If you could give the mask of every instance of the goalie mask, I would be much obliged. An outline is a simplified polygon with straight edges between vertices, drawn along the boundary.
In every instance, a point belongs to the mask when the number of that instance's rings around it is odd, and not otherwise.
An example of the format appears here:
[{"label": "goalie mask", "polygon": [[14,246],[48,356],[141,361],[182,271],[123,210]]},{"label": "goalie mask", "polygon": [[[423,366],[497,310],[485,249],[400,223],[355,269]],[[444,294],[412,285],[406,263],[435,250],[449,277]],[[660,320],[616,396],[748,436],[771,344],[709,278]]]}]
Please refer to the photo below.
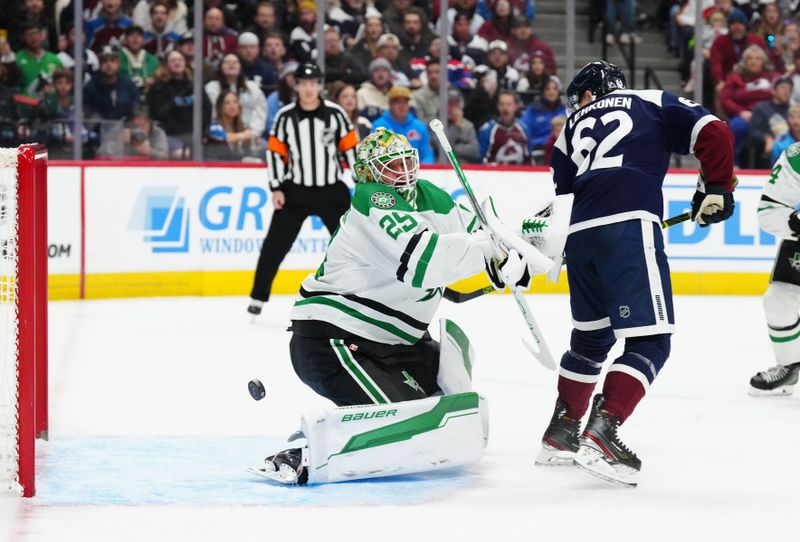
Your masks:
[{"label": "goalie mask", "polygon": [[407,200],[413,204],[413,197],[419,169],[419,162],[418,151],[412,147],[405,136],[379,127],[375,132],[364,138],[359,144],[356,150],[356,160],[354,166],[354,177],[357,182],[377,182],[393,187]]}]

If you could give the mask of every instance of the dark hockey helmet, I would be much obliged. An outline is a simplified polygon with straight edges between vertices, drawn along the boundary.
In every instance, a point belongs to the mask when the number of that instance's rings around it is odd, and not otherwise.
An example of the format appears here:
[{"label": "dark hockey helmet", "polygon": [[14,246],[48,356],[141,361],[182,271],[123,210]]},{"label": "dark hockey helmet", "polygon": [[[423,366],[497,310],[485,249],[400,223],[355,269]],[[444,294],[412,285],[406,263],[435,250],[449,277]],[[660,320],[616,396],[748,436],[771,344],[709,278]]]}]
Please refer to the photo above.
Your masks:
[{"label": "dark hockey helmet", "polygon": [[617,66],[602,60],[598,60],[589,63],[579,70],[567,88],[568,109],[572,112],[576,109],[585,91],[590,91],[596,99],[616,89],[625,89],[627,86],[624,74]]},{"label": "dark hockey helmet", "polygon": [[323,80],[323,75],[318,65],[312,62],[306,62],[299,65],[298,66],[295,71],[295,80],[306,79],[313,79],[321,81]]}]

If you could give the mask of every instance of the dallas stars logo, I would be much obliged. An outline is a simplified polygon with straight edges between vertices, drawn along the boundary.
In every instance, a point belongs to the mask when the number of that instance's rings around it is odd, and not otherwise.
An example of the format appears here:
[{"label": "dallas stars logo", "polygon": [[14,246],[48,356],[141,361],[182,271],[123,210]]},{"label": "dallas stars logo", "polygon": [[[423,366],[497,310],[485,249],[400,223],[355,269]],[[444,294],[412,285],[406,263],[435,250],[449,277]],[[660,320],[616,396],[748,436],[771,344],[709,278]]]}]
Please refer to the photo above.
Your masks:
[{"label": "dallas stars logo", "polygon": [[797,156],[800,152],[800,143],[794,143],[788,147],[786,151],[787,157],[792,157]]},{"label": "dallas stars logo", "polygon": [[383,209],[391,208],[395,205],[396,201],[394,196],[388,193],[384,192],[375,192],[370,198],[373,204],[377,207]]},{"label": "dallas stars logo", "polygon": [[411,375],[407,371],[402,371],[402,374],[406,379],[402,382],[407,385],[413,389],[425,395],[427,395],[423,389]]},{"label": "dallas stars logo", "polygon": [[792,258],[788,258],[791,266],[794,271],[796,271],[800,272],[800,252],[795,252]]}]

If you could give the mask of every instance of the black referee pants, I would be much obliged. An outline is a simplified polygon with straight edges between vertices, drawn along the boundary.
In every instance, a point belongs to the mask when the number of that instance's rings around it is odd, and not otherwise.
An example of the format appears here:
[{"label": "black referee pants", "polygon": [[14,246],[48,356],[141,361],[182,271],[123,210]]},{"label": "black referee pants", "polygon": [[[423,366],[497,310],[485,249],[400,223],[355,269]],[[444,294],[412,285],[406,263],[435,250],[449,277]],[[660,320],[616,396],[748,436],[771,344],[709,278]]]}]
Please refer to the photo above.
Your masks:
[{"label": "black referee pants", "polygon": [[350,203],[349,189],[344,183],[339,182],[323,187],[308,187],[287,183],[282,186],[285,197],[285,204],[283,208],[274,212],[257,264],[251,298],[263,301],[268,301],[273,281],[280,265],[291,248],[298,235],[304,221],[311,215],[318,215],[332,235],[339,225],[340,217],[348,210]]},{"label": "black referee pants", "polygon": [[315,321],[292,321],[293,334],[290,343],[290,355],[294,370],[301,380],[316,392],[332,401],[338,406],[391,403],[426,398],[440,391],[437,381],[439,362],[439,343],[433,340],[427,332],[415,345],[391,345],[379,343],[355,336],[329,324]]}]

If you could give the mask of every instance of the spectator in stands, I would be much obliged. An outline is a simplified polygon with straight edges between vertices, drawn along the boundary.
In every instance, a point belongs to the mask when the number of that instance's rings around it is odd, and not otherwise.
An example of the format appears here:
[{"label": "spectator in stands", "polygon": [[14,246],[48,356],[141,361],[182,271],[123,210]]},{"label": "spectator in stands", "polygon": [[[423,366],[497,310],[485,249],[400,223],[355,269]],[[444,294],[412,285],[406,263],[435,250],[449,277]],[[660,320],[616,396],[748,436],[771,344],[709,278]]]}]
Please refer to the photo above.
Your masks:
[{"label": "spectator in stands", "polygon": [[374,58],[377,52],[378,42],[384,31],[382,19],[379,15],[371,15],[366,18],[363,35],[355,44],[351,52],[361,60],[363,64],[368,65]]},{"label": "spectator in stands", "polygon": [[17,122],[19,115],[16,101],[15,100],[16,88],[11,83],[14,78],[8,75],[10,71],[18,71],[14,63],[0,62],[0,145],[9,147],[17,145]]},{"label": "spectator in stands", "polygon": [[[236,12],[236,6],[245,0],[240,0],[237,2],[232,2],[225,0],[202,0],[204,14],[211,9],[218,9],[222,13],[223,19],[223,26],[235,37],[238,35],[241,25]],[[193,22],[194,0],[188,4],[188,11],[187,20]]]},{"label": "spectator in stands", "polygon": [[770,167],[775,163],[783,151],[787,149],[792,144],[800,140],[800,105],[792,105],[788,111],[788,131],[778,138],[772,146]]},{"label": "spectator in stands", "polygon": [[[536,12],[534,0],[509,0],[511,7],[511,18],[522,17],[532,21],[535,19]],[[486,18],[490,18],[493,10],[494,4],[499,0],[479,0],[477,8],[481,15]]]},{"label": "spectator in stands", "polygon": [[392,86],[391,78],[392,70],[391,64],[384,58],[377,58],[370,63],[369,68],[370,79],[361,85],[357,92],[358,109],[363,116],[372,121],[378,118],[389,106],[388,95],[389,91]]},{"label": "spectator in stands", "polygon": [[207,10],[204,17],[203,57],[206,64],[215,69],[224,55],[236,52],[238,43],[234,32],[225,26],[224,19],[224,15],[221,9],[215,7]]},{"label": "spectator in stands", "polygon": [[464,100],[460,91],[453,89],[448,92],[448,113],[447,136],[456,155],[462,163],[480,163],[481,161],[475,127],[472,122],[464,117]]},{"label": "spectator in stands", "polygon": [[541,157],[537,161],[543,164],[544,148],[552,130],[551,122],[554,117],[566,115],[566,110],[563,102],[561,85],[558,79],[553,76],[545,85],[541,97],[530,104],[523,113],[520,121],[527,131],[529,138],[529,148],[533,157]]},{"label": "spectator in stands", "polygon": [[389,107],[380,117],[373,122],[373,129],[383,127],[405,136],[411,145],[418,150],[421,165],[434,163],[434,156],[427,127],[410,112],[410,106],[411,92],[407,87],[393,86],[388,93]]},{"label": "spectator in stands", "polygon": [[464,61],[466,56],[475,66],[485,64],[486,55],[488,48],[488,43],[481,37],[472,33],[471,29],[469,16],[467,14],[458,12],[454,16],[452,27],[452,33],[448,36],[449,52],[451,58]]},{"label": "spectator in stands", "polygon": [[530,56],[530,63],[529,68],[522,78],[518,81],[516,89],[518,93],[524,93],[526,103],[530,103],[538,98],[542,95],[545,85],[550,79],[551,75],[546,67],[545,58],[545,54],[541,51],[535,49]]},{"label": "spectator in stands", "polygon": [[[702,45],[703,51],[703,57],[707,62],[710,58],[712,45],[718,36],[727,34],[726,16],[721,11],[713,10],[706,16],[706,21],[703,27],[703,40]],[[684,62],[688,62],[689,70],[687,71],[682,64],[682,75],[685,76],[689,72],[689,78],[684,87],[684,92],[689,93],[693,92],[695,81],[695,63],[693,59],[693,51],[689,50],[685,56]]]},{"label": "spectator in stands", "polygon": [[489,45],[486,62],[487,67],[495,71],[497,75],[498,84],[501,89],[515,89],[520,78],[520,73],[508,64],[509,60],[508,49],[506,42],[498,39],[491,42]]},{"label": "spectator in stands", "polygon": [[512,24],[511,37],[508,43],[509,47],[509,63],[520,73],[524,72],[529,68],[531,54],[536,51],[541,52],[544,56],[545,64],[549,73],[553,76],[556,72],[556,66],[552,50],[548,44],[536,37],[533,31],[533,27],[530,21],[522,17],[517,17]]},{"label": "spectator in stands", "polygon": [[[789,22],[785,27],[783,36],[779,37],[782,44],[781,52],[782,54],[782,60],[788,71],[792,71],[795,66],[795,55],[798,50],[800,50],[800,26],[795,22]],[[795,89],[798,87],[795,83]]]},{"label": "spectator in stands", "polygon": [[90,114],[105,120],[119,120],[129,116],[140,100],[140,94],[135,84],[127,77],[120,73],[121,62],[118,48],[106,44],[99,53],[100,68],[98,72],[84,87],[84,101]]},{"label": "spectator in stands", "polygon": [[[334,6],[330,11],[329,17],[333,24],[337,27],[342,38],[345,49],[349,50],[356,44],[359,37],[363,35],[368,17],[381,17],[380,12],[369,2],[362,0],[341,0],[340,6]],[[368,64],[369,60],[363,63]]]},{"label": "spectator in stands", "polygon": [[272,32],[268,34],[263,43],[262,56],[274,69],[279,75],[281,74],[287,59],[287,49],[284,37],[278,32]]},{"label": "spectator in stands", "polygon": [[368,79],[367,67],[355,56],[347,52],[343,52],[338,29],[334,26],[330,25],[326,25],[324,37],[325,67],[325,81],[330,82],[340,80],[357,86]]},{"label": "spectator in stands", "polygon": [[741,10],[733,9],[728,17],[728,34],[717,36],[712,45],[710,55],[710,64],[711,76],[717,92],[721,91],[727,77],[741,58],[744,51],[755,45],[765,49],[766,45],[760,36],[747,33],[747,18]]},{"label": "spectator in stands", "polygon": [[[48,150],[53,156],[66,157],[72,155],[63,152],[65,148],[73,143],[75,130],[74,89],[74,79],[73,72],[66,68],[58,68],[53,72],[52,77],[54,91],[46,96],[42,104],[43,117],[50,122],[49,136],[47,140]],[[83,133],[87,133],[84,128]]]},{"label": "spectator in stands", "polygon": [[393,85],[406,86],[410,86],[411,68],[400,56],[400,45],[399,38],[393,34],[383,34],[378,41],[378,46],[375,58],[384,58],[389,62],[392,68],[391,77],[391,81]]},{"label": "spectator in stands", "polygon": [[44,49],[42,45],[44,40],[45,33],[40,23],[29,22],[20,26],[24,48],[16,54],[16,65],[21,73],[20,84],[21,92],[27,96],[42,97],[41,87],[44,82],[49,82],[49,78],[55,69],[62,67],[62,63],[55,54]]},{"label": "spectator in stands", "polygon": [[100,50],[114,39],[120,41],[125,29],[133,24],[132,20],[125,15],[122,6],[122,0],[100,0],[101,8],[96,17],[89,20],[84,24],[85,39],[85,43],[93,50],[99,54]]},{"label": "spectator in stands", "polygon": [[469,34],[473,35],[477,35],[481,27],[486,20],[477,10],[477,0],[453,0],[450,7],[447,12],[447,19],[450,28],[454,28],[455,22],[458,15],[463,15],[469,23],[468,30]]},{"label": "spectator in stands", "polygon": [[517,118],[517,112],[519,107],[516,93],[511,90],[500,90],[498,94],[497,107],[497,116],[482,126],[478,136],[480,148],[480,153],[485,164],[530,164],[529,144],[526,130]]},{"label": "spectator in stands", "polygon": [[[142,27],[146,32],[173,33],[178,36],[188,30],[187,22],[188,10],[186,3],[182,0],[139,0],[134,7],[132,16],[134,23]],[[166,17],[164,23],[157,28],[153,24],[153,5],[162,4],[166,9]]]},{"label": "spectator in stands", "polygon": [[253,81],[246,78],[242,72],[242,66],[236,54],[226,54],[223,58],[213,80],[209,81],[205,86],[205,91],[212,106],[212,117],[218,118],[216,107],[220,93],[229,90],[237,94],[237,107],[240,108],[245,125],[253,134],[260,135],[264,133],[267,120],[267,102],[260,86]]},{"label": "spectator in stands", "polygon": [[255,12],[255,16],[253,20],[254,24],[248,28],[248,31],[253,33],[259,38],[259,43],[263,43],[267,36],[272,32],[280,31],[278,23],[275,5],[270,1],[261,1],[256,5]]},{"label": "spectator in stands", "polygon": [[621,44],[637,43],[641,43],[642,39],[635,33],[635,0],[606,0],[605,4],[606,8],[604,17],[606,32],[605,40],[608,45],[614,45],[617,34]]},{"label": "spectator in stands", "polygon": [[779,74],[766,68],[767,58],[763,49],[757,45],[750,45],[742,54],[742,58],[737,69],[730,73],[726,79],[720,97],[725,112],[730,118],[729,125],[735,136],[735,144],[736,164],[740,165],[742,161],[742,150],[746,139],[748,127],[751,120],[753,107],[760,101],[769,100],[772,96],[772,82]]},{"label": "spectator in stands", "polygon": [[551,119],[551,132],[544,149],[544,166],[550,166],[551,162],[553,148],[566,122],[566,116],[560,115]]},{"label": "spectator in stands", "polygon": [[209,153],[211,158],[240,161],[245,157],[256,157],[265,151],[266,147],[265,141],[257,136],[257,134],[248,128],[243,120],[244,115],[236,92],[229,90],[225,90],[218,97],[215,104],[215,115],[209,131],[210,138],[218,141],[221,145],[217,146],[214,152]]},{"label": "spectator in stands", "polygon": [[113,125],[104,136],[101,144],[97,151],[97,155],[105,158],[126,159],[139,159],[162,160],[168,158],[168,143],[166,133],[152,122],[146,109],[138,106],[127,118],[125,122]]},{"label": "spectator in stands", "polygon": [[511,34],[512,13],[511,4],[508,0],[497,0],[492,7],[491,18],[484,23],[477,34],[490,43],[497,40],[509,41]]},{"label": "spectator in stands", "polygon": [[769,48],[775,48],[776,52],[782,56],[783,52],[783,44],[781,40],[785,30],[783,18],[780,8],[776,3],[762,3],[759,6],[760,17],[753,27],[752,32],[760,36]]},{"label": "spectator in stands", "polygon": [[[192,70],[187,64],[184,56],[178,51],[172,51],[167,54],[165,66],[161,66],[156,73],[156,81],[147,94],[147,103],[151,117],[160,124],[167,134],[170,156],[176,158],[188,158],[190,154],[193,123],[193,93]],[[205,92],[203,92],[203,125],[201,129],[204,133],[209,122],[211,105]]]},{"label": "spectator in stands", "polygon": [[409,65],[412,59],[426,56],[431,41],[434,37],[430,29],[423,22],[423,15],[417,11],[412,10],[404,14],[403,19],[403,37],[399,38],[402,49],[399,53],[399,63],[403,66]]},{"label": "spectator in stands", "polygon": [[[9,4],[17,3],[17,10],[12,10],[13,16],[10,20],[7,28],[8,38],[14,51],[21,48],[24,45],[17,36],[22,25],[26,23],[37,23],[44,32],[42,47],[46,49],[55,52],[58,48],[58,35],[55,28],[52,5],[46,8],[44,0],[16,0],[16,2],[9,2]],[[0,26],[4,26],[0,22]]]},{"label": "spectator in stands", "polygon": [[775,141],[788,131],[788,122],[789,108],[793,85],[792,80],[788,78],[777,78],[773,83],[772,98],[758,103],[753,108],[748,130],[748,138],[743,163],[744,167],[753,168],[769,168],[771,164],[771,153]]},{"label": "spectator in stands", "polygon": [[[149,6],[149,13],[150,17],[148,26],[142,26],[146,29],[144,49],[160,59],[163,59],[168,51],[172,50],[180,39],[181,33],[171,30],[169,26],[170,7],[166,0],[157,0]],[[141,5],[143,0],[136,6]]]},{"label": "spectator in stands", "polygon": [[294,73],[297,68],[297,63],[293,62],[286,62],[283,66],[279,76],[278,88],[267,96],[267,120],[265,133],[269,134],[278,111],[284,106],[295,100],[296,96]]},{"label": "spectator in stands", "polygon": [[[64,48],[56,56],[61,61],[63,68],[73,69],[75,62],[72,56],[74,49],[74,40],[75,32],[73,23],[69,22],[64,41]],[[91,77],[99,68],[99,60],[95,52],[90,49],[83,48],[83,59],[84,83],[89,81]]]},{"label": "spectator in stands", "polygon": [[383,16],[383,20],[389,32],[397,36],[404,36],[404,15],[409,12],[417,12],[421,17],[424,25],[428,25],[428,19],[424,11],[418,7],[412,6],[412,0],[391,0],[390,5],[384,10],[382,10]]},{"label": "spectator in stands", "polygon": [[133,25],[125,29],[125,34],[124,45],[120,52],[120,73],[131,80],[136,85],[140,92],[145,91],[153,83],[155,71],[160,65],[158,58],[143,49],[144,41],[144,31],[139,25]]},{"label": "spectator in stands", "polygon": [[270,91],[277,87],[278,75],[273,66],[260,57],[260,43],[257,36],[251,32],[244,32],[238,36],[238,54],[241,65],[241,70],[244,76],[249,80],[253,82],[264,91]]},{"label": "spectator in stands", "polygon": [[476,84],[474,89],[468,96],[467,105],[465,109],[465,116],[472,121],[475,126],[482,126],[497,113],[497,102],[499,89],[496,72],[484,66],[479,66],[474,72]]},{"label": "spectator in stands", "polygon": [[352,123],[360,141],[372,131],[372,123],[367,119],[359,114],[356,95],[356,90],[353,85],[340,81],[334,81],[327,86],[328,99],[338,104],[345,112]]},{"label": "spectator in stands", "polygon": [[16,63],[16,56],[12,49],[10,44],[4,37],[0,37],[0,66],[4,67],[0,81],[0,87],[17,89],[20,84],[21,78],[21,72]]},{"label": "spectator in stands", "polygon": [[[186,63],[189,67],[193,65],[194,57],[194,39],[192,31],[188,31],[181,35],[178,41],[175,49],[183,55]],[[205,81],[209,80],[214,72],[214,69],[208,63],[202,63],[202,80]],[[165,56],[164,63],[166,60]]]},{"label": "spectator in stands", "polygon": [[297,5],[297,25],[291,32],[289,38],[289,51],[292,58],[299,62],[313,61],[316,57],[316,35],[317,8],[315,0],[300,0]]},{"label": "spectator in stands", "polygon": [[416,115],[427,127],[432,118],[438,118],[440,109],[439,106],[439,82],[440,62],[438,57],[426,57],[426,83],[418,89],[412,91],[412,97],[416,106]]}]

